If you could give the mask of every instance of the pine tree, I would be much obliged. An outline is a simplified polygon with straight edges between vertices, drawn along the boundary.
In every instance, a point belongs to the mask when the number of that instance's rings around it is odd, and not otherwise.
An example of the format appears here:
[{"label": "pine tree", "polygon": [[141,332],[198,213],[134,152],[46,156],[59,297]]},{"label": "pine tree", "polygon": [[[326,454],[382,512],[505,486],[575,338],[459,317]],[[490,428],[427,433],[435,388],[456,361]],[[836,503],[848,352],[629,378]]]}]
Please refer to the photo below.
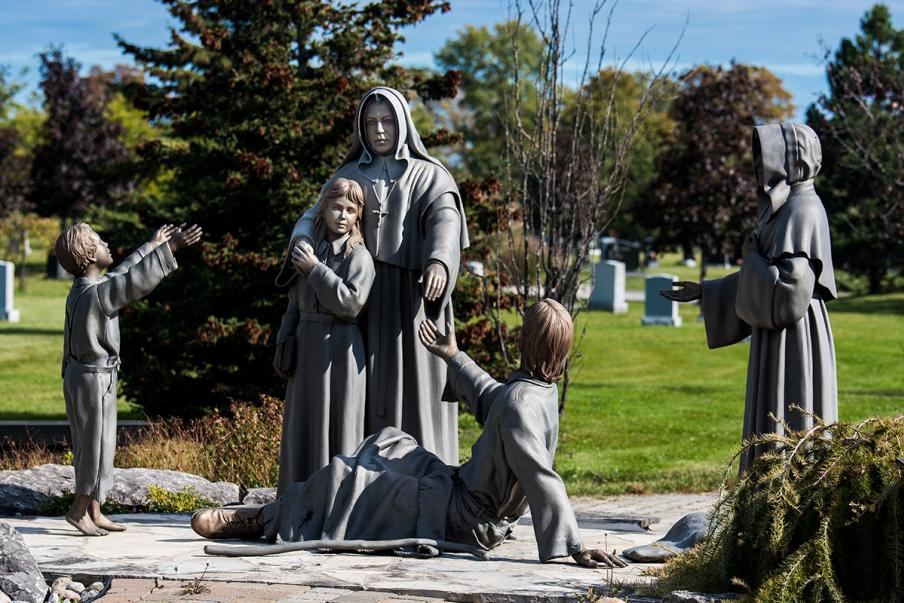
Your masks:
[{"label": "pine tree", "polygon": [[[137,106],[170,126],[173,138],[146,143],[140,150],[144,159],[172,173],[171,194],[153,205],[139,208],[144,224],[186,220],[203,225],[206,235],[200,250],[179,255],[180,270],[145,301],[129,310],[123,320],[124,392],[150,413],[193,415],[233,400],[256,400],[263,392],[282,396],[284,385],[272,371],[273,335],[286,305],[285,292],[272,285],[293,222],[315,201],[318,192],[349,146],[356,104],[365,90],[379,82],[402,89],[454,95],[454,90],[411,75],[394,63],[394,44],[402,39],[399,30],[449,6],[443,2],[424,0],[370,2],[363,6],[315,1],[164,0],[179,26],[168,49],[141,48],[119,38],[119,44],[153,77],[127,90]],[[134,234],[120,230],[110,236],[123,246]]]},{"label": "pine tree", "polygon": [[892,269],[901,270],[904,265],[904,29],[895,29],[888,6],[878,4],[866,13],[861,21],[861,33],[852,39],[843,38],[827,65],[829,92],[808,110],[808,121],[821,138],[825,158],[819,180],[827,182],[819,190],[828,206],[833,228],[833,242],[839,266],[855,274],[866,276],[871,294],[878,292]]}]

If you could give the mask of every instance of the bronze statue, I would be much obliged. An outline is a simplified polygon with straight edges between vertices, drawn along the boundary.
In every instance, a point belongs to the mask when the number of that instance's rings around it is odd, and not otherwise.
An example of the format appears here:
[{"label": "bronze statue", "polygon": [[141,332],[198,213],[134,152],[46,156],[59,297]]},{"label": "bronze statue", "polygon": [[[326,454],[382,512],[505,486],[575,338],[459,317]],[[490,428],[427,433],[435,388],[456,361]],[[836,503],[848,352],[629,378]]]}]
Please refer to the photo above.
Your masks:
[{"label": "bronze statue", "polygon": [[[678,281],[676,291],[662,291],[662,295],[674,301],[685,302],[701,299],[709,348],[727,346],[751,336],[743,433],[744,440],[759,434],[784,432],[784,424],[797,431],[813,427],[812,414],[831,424],[838,417],[835,350],[825,303],[837,298],[827,217],[812,180],[821,167],[821,147],[816,133],[806,125],[795,123],[758,125],[753,132],[753,154],[758,186],[759,224],[742,246],[743,262],[740,271],[720,279],[698,283]],[[764,447],[749,448],[740,458],[740,472],[745,471]]]}]

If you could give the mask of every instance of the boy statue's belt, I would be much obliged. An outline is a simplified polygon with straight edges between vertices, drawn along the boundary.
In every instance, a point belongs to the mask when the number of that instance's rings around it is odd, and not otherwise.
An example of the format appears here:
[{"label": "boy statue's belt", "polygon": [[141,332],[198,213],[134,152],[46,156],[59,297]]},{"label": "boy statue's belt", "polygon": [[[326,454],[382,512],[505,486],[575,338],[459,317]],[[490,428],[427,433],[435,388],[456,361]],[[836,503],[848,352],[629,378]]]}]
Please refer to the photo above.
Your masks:
[{"label": "boy statue's belt", "polygon": [[345,320],[328,313],[311,312],[299,311],[299,322],[315,322],[331,324],[357,324],[357,320]]},{"label": "boy statue's belt", "polygon": [[73,357],[70,357],[67,364],[75,366],[84,372],[97,373],[102,373],[106,374],[111,373],[117,370],[121,364],[118,356],[110,357],[107,359],[114,363],[105,365],[91,364],[87,364],[80,362]]}]

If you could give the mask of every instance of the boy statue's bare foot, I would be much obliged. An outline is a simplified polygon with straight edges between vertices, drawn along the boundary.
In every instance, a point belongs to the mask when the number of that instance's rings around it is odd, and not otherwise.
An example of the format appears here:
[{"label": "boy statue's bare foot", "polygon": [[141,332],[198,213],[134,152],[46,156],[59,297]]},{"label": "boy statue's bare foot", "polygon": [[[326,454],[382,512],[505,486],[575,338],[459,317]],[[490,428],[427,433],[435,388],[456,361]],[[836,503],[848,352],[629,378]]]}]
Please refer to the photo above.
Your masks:
[{"label": "boy statue's bare foot", "polygon": [[89,536],[104,536],[108,534],[107,530],[97,527],[86,512],[81,518],[74,518],[67,514],[65,517],[66,521],[84,535]]},{"label": "boy statue's bare foot", "polygon": [[124,532],[128,528],[124,525],[115,523],[102,514],[99,513],[91,516],[91,520],[93,521],[94,525],[103,530],[110,532]]},{"label": "boy statue's bare foot", "polygon": [[100,503],[96,499],[92,499],[89,504],[87,511],[87,513],[94,525],[103,530],[106,530],[110,532],[122,532],[127,530],[126,526],[115,523],[106,517],[102,512]]}]

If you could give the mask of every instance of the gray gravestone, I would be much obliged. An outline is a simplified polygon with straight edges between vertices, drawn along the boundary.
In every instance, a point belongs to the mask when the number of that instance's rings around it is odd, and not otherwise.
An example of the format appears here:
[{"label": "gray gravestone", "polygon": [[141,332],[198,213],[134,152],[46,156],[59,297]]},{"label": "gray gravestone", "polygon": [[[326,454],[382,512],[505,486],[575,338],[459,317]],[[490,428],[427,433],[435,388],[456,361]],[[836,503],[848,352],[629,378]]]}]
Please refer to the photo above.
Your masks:
[{"label": "gray gravestone", "polygon": [[660,290],[671,290],[673,282],[679,279],[675,276],[667,274],[647,275],[645,283],[645,297],[644,316],[641,324],[648,325],[658,325],[681,326],[682,321],[678,311],[678,304],[667,299],[660,294]]},{"label": "gray gravestone", "polygon": [[594,284],[589,304],[591,309],[599,309],[617,313],[627,312],[628,307],[625,301],[625,263],[613,260],[606,260],[597,264],[595,269]]},{"label": "gray gravestone", "polygon": [[14,264],[6,261],[0,261],[0,320],[11,322],[19,322],[19,311],[14,308]]}]

